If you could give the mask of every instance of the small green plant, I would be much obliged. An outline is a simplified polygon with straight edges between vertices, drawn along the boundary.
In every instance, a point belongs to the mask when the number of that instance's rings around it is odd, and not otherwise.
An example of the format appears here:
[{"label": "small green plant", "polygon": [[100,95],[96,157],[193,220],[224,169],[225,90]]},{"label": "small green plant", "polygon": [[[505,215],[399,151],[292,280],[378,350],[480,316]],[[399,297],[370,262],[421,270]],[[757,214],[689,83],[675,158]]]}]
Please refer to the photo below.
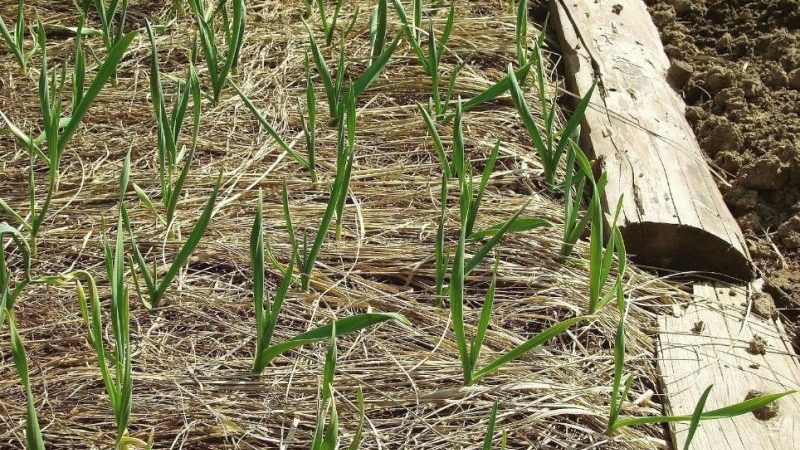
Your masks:
[{"label": "small green plant", "polygon": [[[552,131],[553,115],[552,112],[546,121],[548,130],[543,134],[534,120],[523,94],[516,76],[510,64],[507,77],[510,81],[510,90],[511,96],[524,126],[533,143],[543,167],[546,183],[549,189],[554,190],[556,186],[556,172],[563,155],[568,148],[568,143],[574,140],[574,134],[579,127],[592,96],[594,84],[579,103],[564,128],[557,133]],[[554,138],[558,133],[558,140]]]},{"label": "small green plant", "polygon": [[[332,44],[337,23],[344,1],[345,0],[337,0],[332,18],[328,21],[328,16],[325,7],[325,0],[316,0],[324,35],[326,45],[330,46]],[[346,37],[349,32],[353,27],[360,11],[360,7],[357,8],[349,24],[342,33],[342,38]]]},{"label": "small green plant", "polygon": [[584,232],[589,222],[591,215],[586,213],[579,217],[581,204],[584,194],[587,179],[591,180],[594,188],[598,190],[600,185],[604,186],[604,182],[595,183],[588,160],[576,144],[571,141],[567,157],[565,177],[563,182],[564,200],[564,220],[563,241],[560,254],[565,258],[570,255],[575,244]]},{"label": "small green plant", "polygon": [[[170,115],[167,111],[158,62],[156,45],[151,27],[148,22],[147,31],[151,47],[151,60],[150,89],[154,111],[158,128],[157,151],[158,170],[162,204],[166,215],[159,214],[152,201],[143,189],[135,183],[131,184],[141,201],[169,231],[174,224],[177,203],[186,180],[196,147],[200,128],[201,96],[198,78],[193,64],[190,62],[187,78],[183,84],[183,92],[180,83],[177,95],[177,100]],[[191,144],[188,151],[179,151],[179,139],[190,96],[192,100],[192,127]],[[183,166],[179,171],[179,164],[183,160]]]},{"label": "small green plant", "polygon": [[[117,230],[113,246],[104,234],[102,238],[104,264],[111,292],[110,305],[111,334],[114,342],[114,351],[107,351],[104,344],[101,305],[94,276],[87,271],[79,270],[63,275],[64,281],[74,281],[77,299],[81,316],[88,331],[87,341],[94,348],[106,392],[113,411],[117,428],[116,432],[115,447],[126,450],[129,445],[148,447],[147,443],[128,435],[127,428],[131,414],[133,382],[131,363],[129,296],[128,289],[124,279],[125,265],[124,242],[124,205],[122,201],[128,183],[130,159],[129,154],[124,160],[119,186]],[[84,288],[83,283],[88,285],[88,296]]]},{"label": "small green plant", "polygon": [[214,104],[218,104],[223,89],[229,74],[236,66],[243,42],[245,25],[245,5],[244,0],[232,0],[232,19],[229,19],[225,7],[225,1],[220,2],[219,9],[222,13],[223,19],[223,27],[222,34],[226,44],[227,50],[224,56],[217,44],[217,37],[215,33],[214,20],[215,13],[208,17],[197,0],[190,0],[190,6],[195,15],[198,26],[201,45],[208,69],[208,73],[211,80],[212,96]]},{"label": "small green plant", "polygon": [[[338,430],[339,426],[335,398],[333,394],[333,383],[335,374],[337,354],[336,339],[336,332],[334,327],[330,337],[329,347],[326,355],[321,393],[316,427],[312,439],[311,450],[317,450],[334,449],[339,448]],[[360,418],[358,428],[347,450],[356,450],[360,447],[365,419],[363,392],[360,385],[357,392],[357,398]]]},{"label": "small green plant", "polygon": [[125,24],[127,13],[127,0],[112,0],[107,5],[105,0],[94,0],[94,6],[100,19],[104,44],[107,50],[113,48],[123,37]]},{"label": "small green plant", "polygon": [[[330,120],[337,121],[340,115],[339,107],[343,93],[344,75],[346,71],[346,62],[344,40],[340,46],[339,56],[335,80],[333,77],[308,23],[303,21],[309,36],[311,53],[325,90],[329,108]],[[389,46],[383,50],[380,56],[374,58],[372,62],[356,80],[351,84],[351,88],[354,92],[354,98],[358,99],[377,77],[386,65],[399,44],[400,36],[397,36]]]},{"label": "small green plant", "polygon": [[28,72],[27,64],[31,57],[33,52],[26,55],[24,48],[25,31],[24,8],[24,0],[19,0],[17,12],[17,20],[14,26],[14,34],[10,32],[2,18],[0,16],[0,34],[20,67],[24,74]]},{"label": "small green plant", "polygon": [[455,255],[451,277],[450,288],[450,310],[453,323],[454,333],[459,349],[459,355],[462,365],[464,386],[469,386],[474,384],[484,377],[491,374],[510,362],[533,350],[576,324],[589,320],[591,316],[584,316],[568,319],[553,325],[482,367],[478,367],[479,358],[490,321],[496,285],[497,261],[493,271],[492,280],[486,295],[475,334],[471,338],[468,345],[465,328],[463,304],[465,272],[464,265],[464,231],[463,226]]},{"label": "small green plant", "polygon": [[[83,92],[84,78],[83,52],[79,37],[76,41],[76,65],[73,71],[72,111],[68,117],[62,117],[62,95],[66,73],[66,67],[62,66],[60,73],[49,72],[46,48],[46,41],[43,24],[39,21],[35,27],[38,42],[42,56],[38,90],[43,126],[42,134],[35,138],[28,135],[15,125],[0,111],[0,117],[7,123],[9,130],[27,147],[31,162],[29,173],[29,221],[25,219],[5,202],[0,199],[0,207],[21,223],[30,233],[29,243],[32,255],[36,255],[36,238],[47,214],[52,198],[57,189],[60,163],[64,150],[80,124],[84,116],[107,80],[111,77],[135,34],[131,33],[122,36],[109,52],[87,90]],[[34,172],[34,165],[37,159],[45,163],[48,169],[48,180],[46,196],[41,204],[36,201]],[[46,153],[39,147],[44,144]]]},{"label": "small green plant", "polygon": [[415,0],[414,7],[414,24],[409,23],[406,12],[400,0],[394,0],[394,4],[404,28],[405,34],[418,58],[420,64],[425,72],[431,79],[432,90],[433,110],[437,118],[442,118],[446,112],[449,102],[454,90],[458,74],[463,65],[458,65],[450,73],[447,93],[443,102],[440,92],[440,64],[444,51],[453,29],[455,13],[455,2],[452,2],[441,37],[438,44],[432,19],[429,23],[428,31],[427,54],[422,48],[423,46],[419,39],[419,29],[421,17],[421,8],[419,0]]},{"label": "small green plant", "polygon": [[[307,292],[310,284],[310,275],[334,217],[336,218],[336,230],[337,238],[341,238],[344,207],[353,165],[356,119],[354,91],[351,87],[347,100],[343,102],[338,128],[336,173],[331,187],[327,205],[314,240],[310,249],[307,248],[304,240],[302,252],[298,259],[301,275],[301,284],[302,290]],[[284,194],[284,214],[287,228],[291,236],[294,236],[286,196]]]},{"label": "small green plant", "polygon": [[370,31],[370,52],[371,62],[373,62],[382,54],[387,36],[387,0],[378,0],[377,4],[371,16],[369,27]]},{"label": "small green plant", "polygon": [[178,274],[182,265],[186,263],[189,257],[201,239],[212,217],[216,200],[222,181],[222,171],[220,171],[218,178],[206,204],[191,233],[162,278],[158,280],[158,269],[154,260],[153,268],[150,269],[136,242],[131,224],[124,206],[121,209],[121,215],[128,231],[134,260],[144,281],[149,301],[144,300],[144,296],[139,291],[139,285],[135,270],[131,270],[133,281],[139,295],[148,309],[154,309],[158,308],[171,282]]},{"label": "small green plant", "polygon": [[528,46],[527,39],[528,17],[528,0],[520,0],[517,8],[515,32],[515,40],[518,65],[522,66],[528,63]]},{"label": "small green plant", "polygon": [[[475,232],[473,230],[480,204],[495,164],[500,147],[499,142],[494,146],[487,159],[476,192],[474,188],[472,166],[465,152],[462,118],[463,114],[460,99],[456,106],[453,129],[452,164],[448,159],[441,139],[434,123],[424,109],[418,104],[429,131],[433,138],[434,143],[442,168],[445,177],[449,174],[456,174],[459,180],[459,185],[463,187],[461,191],[461,202],[466,202],[462,207],[466,212],[465,220],[463,224],[467,239],[476,240],[489,237],[488,241],[482,246],[468,262],[465,269],[467,274],[473,270],[501,239],[508,232],[517,232],[526,231],[540,227],[551,227],[550,223],[544,219],[525,217],[521,215],[526,207],[527,203],[509,220],[482,230]],[[437,236],[436,253],[440,254],[444,250],[443,234]],[[446,261],[442,258],[437,260],[437,273],[444,270],[441,263]],[[446,186],[443,185],[442,204],[446,203]],[[437,284],[437,289],[441,287]]]},{"label": "small green plant", "polygon": [[312,183],[316,183],[318,180],[316,169],[316,126],[317,122],[316,117],[316,93],[310,73],[310,68],[308,54],[306,54],[305,66],[306,70],[306,102],[307,120],[304,116],[302,119],[302,127],[306,143],[308,161],[307,161]]},{"label": "small green plant", "polygon": [[9,325],[11,337],[12,349],[12,355],[16,369],[25,393],[26,403],[26,422],[25,429],[27,450],[44,450],[45,446],[39,423],[35,402],[32,391],[29,374],[27,358],[23,342],[19,334],[13,314],[9,314]]},{"label": "small green plant", "polygon": [[440,199],[440,216],[437,230],[435,248],[435,297],[437,307],[441,307],[444,296],[444,282],[449,262],[449,249],[445,244],[445,239],[444,232],[446,219],[448,182],[447,176],[443,173],[442,177]]},{"label": "small green plant", "polygon": [[265,249],[265,241],[263,233],[263,194],[259,191],[255,218],[250,236],[250,253],[253,272],[253,290],[257,332],[256,339],[256,351],[253,366],[254,373],[262,373],[268,364],[276,357],[292,349],[327,338],[333,333],[339,336],[355,332],[388,320],[394,320],[404,324],[410,325],[402,315],[391,313],[373,313],[357,314],[311,330],[281,343],[272,345],[272,338],[284,302],[294,279],[293,271],[296,261],[301,261],[291,223],[288,205],[288,196],[285,184],[282,199],[285,218],[292,248],[288,264],[284,267],[272,262],[284,277],[271,302],[265,302],[264,276],[265,264],[265,257],[270,258]]},{"label": "small green plant", "polygon": [[[5,321],[6,311],[13,310],[15,301],[19,294],[29,283],[31,279],[30,274],[30,250],[27,242],[20,231],[5,222],[0,222],[0,329]],[[5,236],[9,236],[16,246],[23,263],[24,278],[18,281],[13,279],[12,273],[7,261]],[[12,282],[15,283],[12,289]]]},{"label": "small green plant", "polygon": [[[26,444],[28,450],[44,450],[44,441],[40,430],[36,408],[29,377],[27,358],[23,343],[18,332],[13,311],[15,300],[20,291],[27,285],[30,278],[30,263],[28,246],[21,233],[4,221],[0,225],[0,329],[4,323],[8,314],[11,339],[13,360],[25,393],[26,401]],[[6,235],[15,243],[23,261],[25,276],[24,280],[16,283],[13,290],[11,286],[12,275],[7,263],[5,239]]]},{"label": "small green plant", "polygon": [[[619,199],[611,226],[611,232],[607,244],[603,245],[604,233],[604,220],[600,195],[602,186],[595,189],[590,203],[591,220],[590,233],[589,276],[590,280],[589,314],[594,314],[610,302],[616,291],[611,288],[604,296],[602,290],[608,280],[613,261],[613,257],[616,253],[618,262],[618,283],[622,283],[619,278],[624,274],[627,256],[622,235],[617,225],[617,221],[622,207],[622,198]],[[602,175],[601,180],[606,179]]]},{"label": "small green plant", "polygon": [[[496,400],[491,411],[489,421],[486,432],[482,448],[484,450],[493,450],[493,445],[494,430],[496,425],[498,408],[498,403]],[[501,435],[501,441],[500,450],[506,450],[506,445],[507,435],[504,429]]]}]

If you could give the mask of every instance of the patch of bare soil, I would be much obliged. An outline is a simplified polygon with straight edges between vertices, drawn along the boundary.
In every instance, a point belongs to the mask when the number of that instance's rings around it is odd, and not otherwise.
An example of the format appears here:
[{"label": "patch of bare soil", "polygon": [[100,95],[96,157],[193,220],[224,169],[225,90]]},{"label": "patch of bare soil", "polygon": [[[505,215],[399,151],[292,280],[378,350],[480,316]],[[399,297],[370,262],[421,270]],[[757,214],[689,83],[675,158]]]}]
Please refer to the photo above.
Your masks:
[{"label": "patch of bare soil", "polygon": [[747,235],[751,252],[781,310],[794,318],[800,313],[800,0],[647,0],[651,14],[660,31],[665,50],[672,62],[671,76],[676,88],[682,92],[688,106],[686,114],[704,151],[722,175],[719,185],[728,205]]}]

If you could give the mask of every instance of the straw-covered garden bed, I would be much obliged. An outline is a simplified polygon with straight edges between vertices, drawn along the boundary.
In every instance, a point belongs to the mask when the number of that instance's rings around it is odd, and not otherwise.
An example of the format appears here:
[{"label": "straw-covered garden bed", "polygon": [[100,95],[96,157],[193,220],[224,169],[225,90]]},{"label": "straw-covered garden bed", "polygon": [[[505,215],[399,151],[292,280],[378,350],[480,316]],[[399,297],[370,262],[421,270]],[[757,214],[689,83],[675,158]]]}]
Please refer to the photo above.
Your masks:
[{"label": "straw-covered garden bed", "polygon": [[[348,446],[358,426],[357,387],[363,388],[366,418],[361,448],[482,448],[492,406],[497,402],[496,448],[505,429],[508,448],[663,448],[667,441],[660,425],[623,427],[612,437],[606,436],[614,370],[614,341],[619,315],[613,304],[601,310],[595,320],[574,327],[466,388],[448,306],[436,307],[434,249],[439,219],[440,165],[415,101],[427,103],[432,85],[405,39],[380,75],[358,100],[354,158],[340,241],[330,232],[312,271],[309,292],[290,288],[272,340],[278,343],[316,326],[369,310],[404,314],[411,326],[388,322],[339,338],[335,389],[341,444]],[[230,87],[224,88],[218,105],[203,99],[198,146],[177,209],[176,236],[170,237],[131,187],[123,199],[140,249],[149,263],[157,258],[162,275],[193,228],[222,169],[222,182],[213,216],[197,248],[167,290],[158,312],[148,311],[134,286],[128,263],[124,282],[130,286],[130,333],[133,392],[128,434],[146,441],[151,435],[157,448],[308,448],[316,425],[327,342],[309,344],[275,358],[261,375],[251,373],[256,338],[249,242],[259,188],[264,192],[264,235],[277,259],[285,264],[291,252],[281,205],[281,189],[286,182],[295,231],[313,241],[325,209],[336,166],[337,129],[330,124],[321,83],[312,65],[318,95],[317,166],[319,181],[312,184],[307,170],[279,148]],[[551,195],[542,180],[541,167],[507,93],[463,114],[466,153],[479,174],[492,147],[500,140],[499,154],[477,217],[476,230],[504,222],[530,199],[523,215],[547,219],[554,226],[505,235],[498,246],[497,293],[481,361],[489,361],[557,322],[583,314],[588,307],[588,242],[581,240],[569,260],[560,258],[563,212],[562,195]],[[126,153],[131,154],[131,180],[154,199],[160,198],[156,158],[156,126],[149,91],[150,43],[142,32],[132,42],[118,68],[118,83],[105,85],[63,153],[57,190],[39,235],[32,273],[37,276],[86,270],[98,279],[107,349],[113,348],[108,313],[111,294],[103,262],[102,234],[115,238],[118,209],[117,185]],[[72,284],[30,283],[14,305],[15,322],[27,353],[33,394],[47,448],[111,448],[116,434],[115,420]],[[248,2],[246,33],[237,73],[231,76],[291,147],[303,151],[302,113],[305,108],[305,63],[309,39],[301,20],[307,14],[303,2],[269,1]],[[458,2],[454,29],[441,64],[443,74],[463,62],[454,93],[468,99],[500,79],[515,60],[515,15],[505,2]],[[659,396],[643,395],[656,389],[652,309],[680,293],[652,276],[630,267],[623,283],[628,302],[626,371],[635,380],[622,415],[659,414]],[[144,27],[146,20],[165,26],[155,32],[163,84],[170,100],[175,88],[170,75],[184,80],[196,25],[190,13],[179,19],[163,2],[131,1],[127,16],[128,29]],[[22,74],[8,51],[0,54],[0,110],[20,128],[36,135],[41,129],[37,86],[38,56],[33,58],[28,76]],[[0,447],[23,448],[25,440],[25,396],[13,362],[8,321],[0,331]],[[75,34],[61,27],[78,25],[78,13],[72,2],[37,1],[26,4],[26,18],[43,18],[51,67],[73,59]],[[7,133],[0,137],[0,197],[16,210],[27,214],[29,154],[16,138]],[[361,0],[344,5],[339,20],[346,25],[359,5],[362,11],[347,39],[348,78],[366,68],[369,50],[369,17],[375,3]],[[494,255],[489,255],[465,280],[464,314],[468,336],[473,332],[490,282]],[[444,231],[452,254],[459,238],[459,182],[451,180]],[[100,36],[87,36],[82,44],[102,59],[106,52]],[[270,298],[283,277],[267,263],[266,290]],[[211,90],[202,53],[196,66],[203,91]],[[3,19],[13,23],[17,2],[5,0],[0,8]],[[5,244],[15,278],[22,269],[9,240]],[[425,7],[440,30],[448,10]],[[389,40],[401,31],[397,17],[390,8]],[[43,196],[48,171],[39,164],[36,176]],[[320,20],[315,11],[308,20],[321,42]],[[335,68],[337,48],[322,46],[326,58]],[[548,94],[555,95],[557,76],[548,68]],[[448,148],[453,123],[438,127]],[[98,66],[87,50],[88,80]],[[524,87],[534,106],[536,95],[531,82]],[[86,26],[100,27],[93,12]],[[180,145],[189,145],[189,131],[185,131]],[[14,220],[0,211],[0,222]],[[531,23],[531,40],[539,33]],[[479,247],[469,243],[468,256]]]}]

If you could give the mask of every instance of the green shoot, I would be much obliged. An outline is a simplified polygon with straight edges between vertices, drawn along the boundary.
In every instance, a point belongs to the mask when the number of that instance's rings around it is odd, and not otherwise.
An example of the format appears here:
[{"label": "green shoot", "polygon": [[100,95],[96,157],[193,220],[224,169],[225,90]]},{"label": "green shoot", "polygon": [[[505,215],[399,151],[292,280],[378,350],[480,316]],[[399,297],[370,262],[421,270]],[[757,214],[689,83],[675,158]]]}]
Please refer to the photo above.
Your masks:
[{"label": "green shoot", "polygon": [[489,421],[486,432],[482,448],[484,450],[492,450],[492,446],[494,431],[497,419],[498,403],[496,400],[491,411]]},{"label": "green shoot", "polygon": [[437,231],[435,247],[435,297],[437,307],[441,307],[444,295],[444,282],[449,262],[449,249],[445,247],[444,229],[446,218],[448,185],[447,182],[447,177],[444,173],[442,176],[440,200],[440,217]]},{"label": "green shoot", "polygon": [[44,440],[41,431],[30,381],[27,358],[24,346],[16,326],[16,321],[13,315],[9,315],[9,323],[12,345],[12,355],[16,369],[25,392],[26,404],[26,420],[25,429],[27,450],[45,450]]},{"label": "green shoot", "polygon": [[[109,50],[118,44],[123,37],[123,35],[127,13],[128,0],[122,0],[121,6],[119,0],[111,0],[107,6],[105,0],[94,0],[94,6],[100,19],[102,30],[103,41],[107,50]],[[119,11],[119,18],[116,17]]]},{"label": "green shoot", "polygon": [[[749,413],[766,406],[782,397],[796,393],[798,391],[792,390],[774,394],[766,394],[738,403],[702,413],[700,416],[699,421],[729,418]],[[672,416],[659,416],[625,417],[620,419],[615,422],[608,434],[612,434],[622,427],[658,423],[690,422],[694,417],[694,415],[676,415]]]},{"label": "green shoot", "polygon": [[[281,309],[293,280],[293,271],[295,260],[300,258],[297,252],[297,243],[291,230],[290,235],[292,250],[285,270],[279,269],[284,276],[271,304],[265,303],[264,274],[265,241],[263,234],[263,199],[259,191],[256,215],[250,235],[250,251],[254,285],[253,289],[257,331],[256,338],[256,351],[253,367],[254,373],[262,373],[270,362],[276,357],[288,351],[310,343],[328,338],[333,333],[337,336],[353,333],[385,321],[394,320],[406,325],[411,325],[402,315],[393,313],[364,313],[337,320],[330,324],[318,327],[276,345],[271,342]],[[288,218],[288,206],[284,189],[285,214]],[[291,229],[290,221],[287,226]]]},{"label": "green shoot", "polygon": [[199,32],[202,50],[208,67],[208,72],[211,82],[214,104],[218,104],[223,89],[230,72],[235,68],[243,42],[245,25],[245,5],[244,0],[232,0],[233,19],[228,21],[227,12],[224,6],[226,2],[220,2],[220,8],[223,14],[223,36],[227,45],[227,51],[224,56],[217,44],[217,39],[214,29],[214,14],[207,18],[197,0],[190,0],[190,5],[195,14]]},{"label": "green shoot", "polygon": [[450,288],[450,310],[453,322],[454,332],[459,349],[459,354],[462,364],[464,385],[469,386],[500,369],[505,365],[538,347],[576,324],[589,320],[592,316],[585,316],[568,319],[551,326],[513,349],[503,354],[481,368],[478,368],[479,357],[490,321],[496,283],[497,262],[493,272],[492,281],[487,292],[482,309],[476,332],[468,344],[464,323],[463,301],[465,272],[464,265],[464,245],[465,235],[463,225],[453,265]]},{"label": "green shoot", "polygon": [[377,4],[370,20],[370,52],[371,62],[374,62],[383,52],[387,35],[387,0],[378,0]]},{"label": "green shoot", "polygon": [[355,123],[354,91],[350,88],[350,94],[342,112],[343,120],[340,116],[338,131],[336,175],[331,188],[328,203],[313,243],[308,253],[304,252],[301,268],[301,286],[303,291],[308,291],[310,280],[310,275],[315,263],[334,216],[337,218],[337,236],[341,235],[343,213],[352,167],[354,155]]},{"label": "green shoot", "polygon": [[344,153],[349,154],[342,179],[342,185],[336,203],[336,208],[335,212],[336,222],[335,231],[337,241],[341,240],[343,229],[344,208],[350,181],[352,170],[355,143],[356,119],[355,99],[353,91],[351,87],[346,101],[344,115],[346,119],[344,126],[339,127],[338,147]]},{"label": "green shoot", "polygon": [[[125,208],[121,207],[121,214],[128,231],[133,255],[145,284],[147,293],[150,301],[143,301],[148,310],[158,308],[171,282],[178,274],[182,265],[186,263],[189,257],[201,239],[208,225],[213,213],[216,200],[222,181],[222,171],[220,171],[217,181],[207,202],[190,235],[161,279],[158,279],[158,268],[154,266],[151,271],[135,240],[133,229]],[[134,285],[139,289],[138,281],[136,277],[136,271],[132,270]],[[143,299],[142,295],[138,296]]]},{"label": "green shoot", "polygon": [[[326,45],[330,46],[332,43],[338,20],[344,0],[337,0],[332,18],[329,22],[326,11],[324,0],[316,0],[318,8]],[[359,9],[357,8],[353,18],[351,20],[351,25],[348,26],[342,34],[344,38],[347,34],[352,27],[359,13]]]},{"label": "green shoot", "polygon": [[[339,447],[338,428],[338,415],[333,390],[333,383],[335,376],[337,354],[336,339],[337,333],[334,325],[331,334],[323,372],[323,380],[316,428],[312,439],[311,450],[317,450],[334,449]],[[347,450],[356,450],[360,447],[365,419],[363,390],[359,385],[357,393],[357,398],[360,418],[358,428]]]},{"label": "green shoot", "polygon": [[[75,281],[77,297],[81,315],[88,330],[87,340],[95,350],[102,378],[114,415],[117,427],[115,444],[122,449],[121,443],[124,437],[127,442],[133,441],[144,446],[148,444],[128,436],[127,429],[131,413],[133,380],[131,366],[132,347],[130,341],[129,293],[124,278],[125,266],[124,243],[124,206],[120,195],[119,212],[116,237],[112,246],[104,234],[102,241],[106,272],[111,290],[111,333],[114,343],[114,350],[110,352],[106,350],[103,340],[103,330],[101,306],[94,277],[89,272],[79,271],[69,274],[67,278]],[[120,194],[127,188],[130,159],[126,156],[120,182]],[[88,284],[88,300],[83,285],[82,280]],[[108,358],[112,360],[109,365]]]},{"label": "green shoot", "polygon": [[[30,250],[27,242],[20,231],[5,222],[0,222],[0,328],[3,324],[5,319],[6,312],[13,310],[15,301],[20,292],[28,285],[31,279],[30,274]],[[23,263],[24,279],[18,281],[12,280],[12,274],[7,262],[5,239],[7,234],[16,246]],[[15,283],[12,289],[12,281]]]},{"label": "green shoot", "polygon": [[574,141],[574,134],[579,127],[592,96],[594,85],[590,88],[585,97],[581,100],[565,126],[559,133],[558,141],[554,140],[553,133],[549,131],[543,136],[531,113],[512,67],[509,64],[507,77],[510,81],[510,93],[523,124],[533,143],[543,167],[546,183],[549,189],[554,190],[556,186],[556,172],[563,155],[570,141]]},{"label": "green shoot", "polygon": [[[52,198],[58,186],[60,161],[66,146],[76,131],[82,119],[106,82],[111,77],[135,34],[131,33],[122,36],[110,50],[87,90],[83,92],[84,65],[80,39],[77,40],[76,63],[73,73],[74,83],[71,115],[62,118],[62,105],[61,100],[67,68],[62,66],[60,73],[49,72],[46,48],[46,41],[43,24],[39,21],[35,27],[38,43],[42,53],[39,83],[39,98],[43,124],[42,135],[33,139],[11,122],[4,114],[0,113],[10,130],[26,147],[31,158],[31,165],[29,173],[29,191],[30,197],[29,212],[30,220],[25,220],[4,201],[0,201],[0,207],[21,223],[30,233],[29,241],[32,255],[36,255],[36,240],[39,231],[47,215]],[[43,202],[39,205],[36,200],[33,163],[39,159],[47,165],[48,171],[47,191]],[[46,147],[46,153],[40,147],[43,143]]]},{"label": "green shoot", "polygon": [[[308,23],[302,20],[309,36],[311,54],[323,84],[328,102],[330,118],[333,122],[339,119],[340,113],[339,109],[347,63],[346,64],[344,41],[341,43],[335,80],[333,77]],[[353,82],[351,87],[354,91],[354,98],[358,99],[362,93],[366,91],[384,68],[399,44],[400,36],[397,36],[389,46],[379,56],[375,57],[371,63],[359,77]]]},{"label": "green shoot", "polygon": [[606,295],[601,292],[609,277],[614,254],[618,256],[619,266],[619,278],[624,273],[626,256],[624,243],[617,224],[622,205],[622,198],[619,199],[611,226],[611,235],[604,248],[603,243],[604,236],[603,229],[603,212],[600,197],[604,184],[600,184],[594,192],[590,204],[591,217],[590,234],[589,276],[590,280],[589,314],[594,314],[608,303],[615,292],[611,289]]},{"label": "green shoot", "polygon": [[[328,352],[327,351],[323,373],[323,378],[317,424],[313,437],[311,448],[313,450],[334,449],[338,448],[338,415],[332,385],[335,375],[337,354],[336,339],[336,328],[334,323],[331,330]],[[328,420],[327,416],[330,411],[330,419]]]},{"label": "green shoot", "polygon": [[[620,418],[622,403],[626,398],[633,383],[633,376],[628,376],[623,388],[620,387],[624,365],[625,352],[624,337],[624,314],[621,313],[615,345],[615,370],[609,420],[606,435],[612,435],[622,427],[646,424],[682,422],[691,422],[684,449],[688,449],[700,421],[734,417],[751,412],[767,405],[787,395],[794,394],[795,390],[772,394],[766,394],[731,405],[710,411],[703,412],[704,407],[712,386],[708,387],[701,396],[692,415],[687,415],[628,417]],[[624,310],[624,301],[621,284],[618,279],[616,286],[619,308]]]},{"label": "green shoot", "polygon": [[701,396],[692,415],[687,415],[628,417],[620,418],[621,408],[633,384],[633,377],[629,376],[623,386],[621,381],[623,376],[625,361],[625,341],[624,322],[627,310],[622,285],[622,274],[617,276],[615,290],[620,318],[615,340],[614,357],[614,376],[608,426],[606,430],[606,435],[612,435],[622,427],[658,423],[689,422],[690,426],[684,450],[688,449],[700,421],[733,417],[751,412],[767,405],[785,396],[797,392],[793,390],[780,393],[763,395],[711,411],[703,412],[704,407],[712,386],[708,387]]},{"label": "green shoot", "polygon": [[588,160],[579,147],[574,142],[570,142],[567,158],[565,177],[563,183],[563,189],[565,197],[564,204],[564,222],[563,241],[561,249],[561,254],[564,258],[570,255],[575,244],[584,232],[592,215],[585,213],[579,219],[580,207],[584,192],[587,178],[593,182],[593,186],[597,188],[598,184],[594,182],[593,175]]},{"label": "green shoot", "polygon": [[[144,190],[134,183],[133,187],[143,204],[147,206],[168,230],[174,225],[175,213],[182,189],[187,177],[197,144],[200,126],[201,96],[199,83],[194,65],[190,62],[187,78],[183,85],[185,90],[178,89],[177,100],[170,115],[167,112],[158,63],[157,50],[152,30],[149,23],[146,27],[151,47],[151,60],[150,89],[155,116],[158,127],[157,152],[158,169],[162,204],[167,215],[160,215]],[[189,151],[178,151],[179,139],[190,96],[192,100],[192,139]],[[183,161],[183,167],[179,170],[179,161]]]},{"label": "green shoot", "polygon": [[315,155],[316,151],[316,94],[312,79],[311,78],[308,54],[306,54],[305,66],[306,70],[306,109],[308,118],[302,117],[302,127],[306,143],[308,161],[308,166],[310,173],[312,183],[316,183],[318,180],[316,169]]},{"label": "green shoot", "polygon": [[[417,56],[420,64],[431,79],[432,89],[433,110],[437,118],[443,117],[446,111],[449,98],[443,103],[440,91],[440,79],[439,68],[444,51],[453,29],[455,13],[455,1],[451,5],[444,29],[438,43],[432,19],[429,23],[428,31],[427,54],[423,51],[419,36],[421,21],[421,0],[414,0],[413,26],[409,23],[407,14],[400,0],[394,0],[394,4],[403,25],[405,34]],[[450,73],[450,93],[452,92],[458,72],[464,66],[460,65]]]},{"label": "green shoot", "polygon": [[703,393],[698,401],[692,416],[684,446],[684,450],[689,450],[690,446],[700,422],[705,405],[713,385],[709,385]]},{"label": "green shoot", "polygon": [[17,12],[17,20],[14,26],[14,34],[10,32],[1,16],[0,19],[0,34],[20,67],[23,73],[27,73],[28,69],[27,64],[33,54],[26,55],[24,49],[25,26],[24,15],[24,0],[19,0]]},{"label": "green shoot", "polygon": [[528,24],[528,0],[520,0],[517,10],[515,33],[515,39],[518,65],[523,66],[527,64],[528,58],[527,32]]}]

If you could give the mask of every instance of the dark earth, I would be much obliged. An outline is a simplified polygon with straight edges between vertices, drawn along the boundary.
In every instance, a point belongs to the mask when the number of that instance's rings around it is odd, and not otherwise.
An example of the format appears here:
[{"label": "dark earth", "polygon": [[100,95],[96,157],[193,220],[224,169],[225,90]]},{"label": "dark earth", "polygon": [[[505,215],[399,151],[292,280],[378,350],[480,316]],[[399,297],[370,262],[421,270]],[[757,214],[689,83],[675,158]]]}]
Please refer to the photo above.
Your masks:
[{"label": "dark earth", "polygon": [[719,186],[729,207],[747,236],[748,246],[767,290],[778,303],[778,309],[793,321],[800,315],[800,0],[646,0],[672,65],[669,76],[675,88],[682,92],[687,104],[686,116],[711,164],[722,177]]}]

